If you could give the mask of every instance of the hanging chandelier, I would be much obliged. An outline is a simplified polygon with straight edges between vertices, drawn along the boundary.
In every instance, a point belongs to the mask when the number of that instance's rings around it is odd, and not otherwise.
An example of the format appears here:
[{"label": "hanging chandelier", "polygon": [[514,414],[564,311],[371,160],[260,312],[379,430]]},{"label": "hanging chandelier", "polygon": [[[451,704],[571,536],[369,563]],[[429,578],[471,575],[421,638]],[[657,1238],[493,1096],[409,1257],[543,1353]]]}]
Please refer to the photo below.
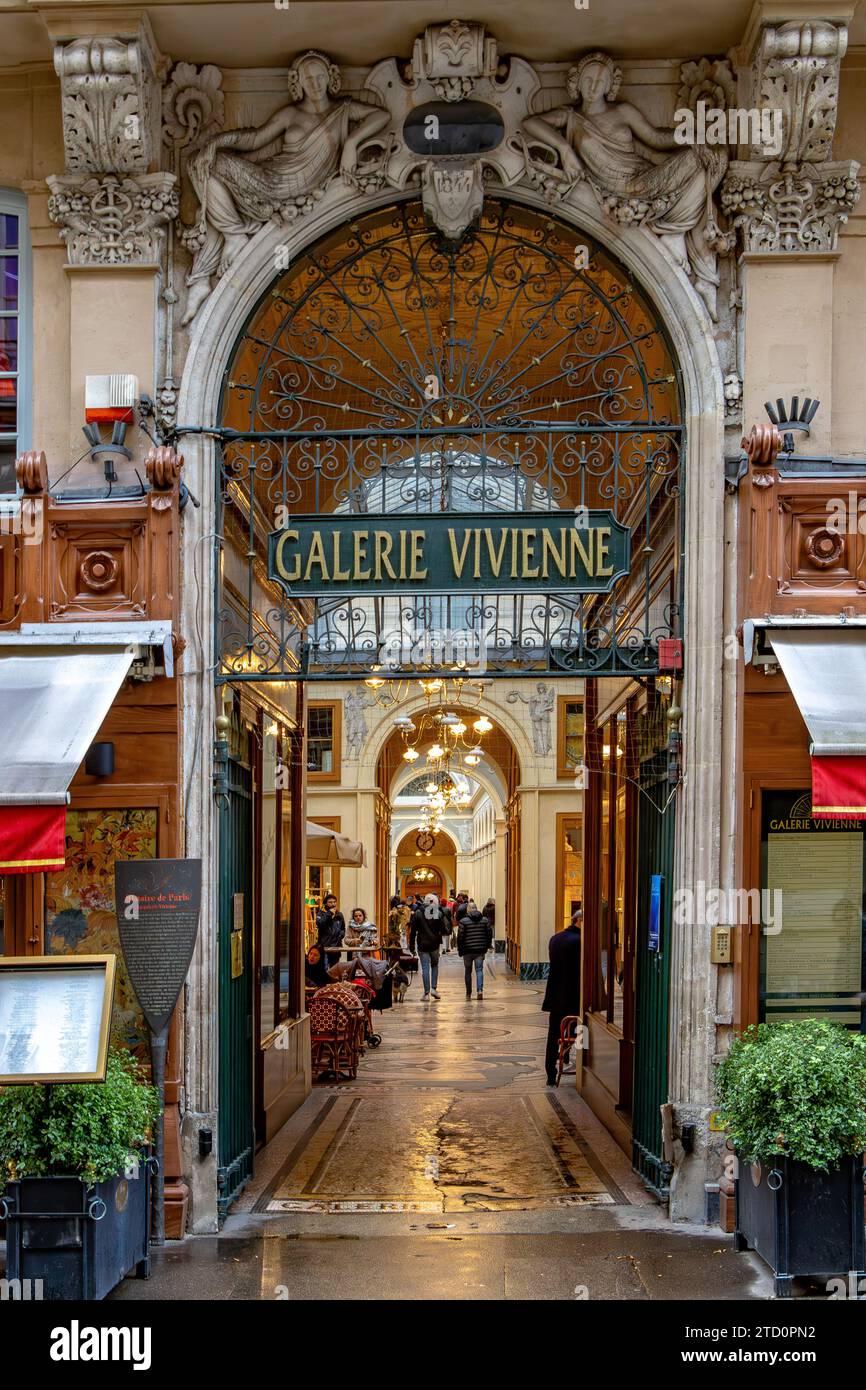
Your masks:
[{"label": "hanging chandelier", "polygon": [[[478,767],[484,754],[479,740],[495,726],[480,708],[488,680],[460,676],[451,678],[434,677],[420,679],[417,683],[425,695],[426,707],[413,716],[403,715],[394,719],[394,726],[400,733],[404,744],[403,759],[411,765],[425,755],[433,786],[431,796],[438,790],[444,776],[448,775],[453,789],[446,796],[446,803],[454,798],[453,781],[450,777],[451,765],[459,758],[467,767]],[[374,675],[364,682],[372,690],[377,704],[386,708],[405,701],[413,694],[411,681],[388,682]],[[461,707],[478,716],[470,724],[455,709]],[[427,748],[422,747],[432,736],[432,741]]]}]

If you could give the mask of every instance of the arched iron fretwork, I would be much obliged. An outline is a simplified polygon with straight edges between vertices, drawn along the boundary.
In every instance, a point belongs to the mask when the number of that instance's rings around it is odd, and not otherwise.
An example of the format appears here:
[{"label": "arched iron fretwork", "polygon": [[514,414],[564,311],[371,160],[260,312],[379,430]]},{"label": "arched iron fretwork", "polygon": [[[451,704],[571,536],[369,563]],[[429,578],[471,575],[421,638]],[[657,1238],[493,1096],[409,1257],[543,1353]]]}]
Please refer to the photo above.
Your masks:
[{"label": "arched iron fretwork", "polygon": [[[610,255],[583,234],[521,205],[488,197],[479,224],[454,246],[426,227],[418,200],[375,212],[321,239],[286,270],[252,313],[226,373],[222,401],[218,514],[223,543],[218,637],[221,678],[283,678],[300,670],[312,679],[368,674],[387,647],[394,675],[454,665],[448,636],[411,650],[422,634],[463,634],[467,662],[493,674],[543,671],[585,675],[651,673],[657,668],[658,639],[679,633],[678,541],[683,439],[678,378],[669,345],[647,299]],[[608,594],[542,593],[434,595],[422,592],[381,598],[336,597],[295,603],[266,577],[267,535],[300,513],[562,512],[605,507],[632,532],[632,570]]]}]

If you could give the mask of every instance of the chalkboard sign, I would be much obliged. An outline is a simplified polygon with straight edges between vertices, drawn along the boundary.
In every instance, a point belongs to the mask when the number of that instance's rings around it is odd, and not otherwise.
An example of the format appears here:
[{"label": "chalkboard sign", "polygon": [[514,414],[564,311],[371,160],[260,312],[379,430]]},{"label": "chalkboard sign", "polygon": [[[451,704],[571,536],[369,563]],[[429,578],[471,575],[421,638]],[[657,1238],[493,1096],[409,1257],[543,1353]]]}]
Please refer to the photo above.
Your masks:
[{"label": "chalkboard sign", "polygon": [[190,964],[197,935],[201,898],[201,861],[196,859],[158,859],[147,861],[118,861],[115,866],[116,899],[119,935],[127,970],[143,1012],[153,1033],[159,1035],[167,1029]]}]

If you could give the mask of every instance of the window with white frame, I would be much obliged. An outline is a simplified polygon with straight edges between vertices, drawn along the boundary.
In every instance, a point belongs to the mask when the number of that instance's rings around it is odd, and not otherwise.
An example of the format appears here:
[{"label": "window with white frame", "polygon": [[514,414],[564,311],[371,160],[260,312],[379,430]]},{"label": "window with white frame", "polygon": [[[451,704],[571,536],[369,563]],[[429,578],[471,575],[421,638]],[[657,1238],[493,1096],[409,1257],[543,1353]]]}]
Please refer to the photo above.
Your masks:
[{"label": "window with white frame", "polygon": [[17,455],[29,446],[29,320],[30,308],[29,253],[25,196],[20,193],[0,189],[0,493],[16,492],[15,463]]}]

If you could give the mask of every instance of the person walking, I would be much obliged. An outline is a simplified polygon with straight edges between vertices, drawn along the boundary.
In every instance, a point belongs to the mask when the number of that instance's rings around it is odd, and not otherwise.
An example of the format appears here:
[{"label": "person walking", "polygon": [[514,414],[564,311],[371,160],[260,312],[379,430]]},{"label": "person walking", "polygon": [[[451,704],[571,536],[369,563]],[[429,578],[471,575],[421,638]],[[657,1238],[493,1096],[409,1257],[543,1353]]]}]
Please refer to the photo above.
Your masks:
[{"label": "person walking", "polygon": [[581,993],[581,944],[582,910],[579,906],[573,913],[569,926],[550,938],[548,949],[550,965],[542,1011],[549,1013],[549,1022],[545,1061],[547,1084],[554,1087],[557,1083],[558,1045],[562,1020],[568,1015],[580,1015]]},{"label": "person walking", "polygon": [[478,909],[474,901],[469,899],[465,913],[459,919],[457,946],[458,952],[463,959],[467,1000],[472,998],[472,970],[474,965],[476,980],[477,999],[483,999],[483,971],[484,959],[493,941],[493,928],[487,919]]},{"label": "person walking", "polygon": [[329,893],[324,899],[321,907],[316,913],[317,937],[316,944],[325,952],[326,964],[330,966],[340,960],[340,950],[347,930],[343,914],[339,911],[336,896]]},{"label": "person walking", "polygon": [[440,945],[446,919],[436,894],[430,893],[425,896],[421,906],[413,914],[410,925],[409,948],[414,954],[417,945],[424,991],[421,1001],[428,1001],[431,997],[436,1000],[442,998],[437,990]]},{"label": "person walking", "polygon": [[452,941],[453,923],[450,905],[447,901],[440,903],[443,916],[442,948],[444,953],[449,953],[452,949]]},{"label": "person walking", "polygon": [[456,898],[454,914],[454,919],[458,924],[468,909],[469,895],[464,892],[458,892]]}]

